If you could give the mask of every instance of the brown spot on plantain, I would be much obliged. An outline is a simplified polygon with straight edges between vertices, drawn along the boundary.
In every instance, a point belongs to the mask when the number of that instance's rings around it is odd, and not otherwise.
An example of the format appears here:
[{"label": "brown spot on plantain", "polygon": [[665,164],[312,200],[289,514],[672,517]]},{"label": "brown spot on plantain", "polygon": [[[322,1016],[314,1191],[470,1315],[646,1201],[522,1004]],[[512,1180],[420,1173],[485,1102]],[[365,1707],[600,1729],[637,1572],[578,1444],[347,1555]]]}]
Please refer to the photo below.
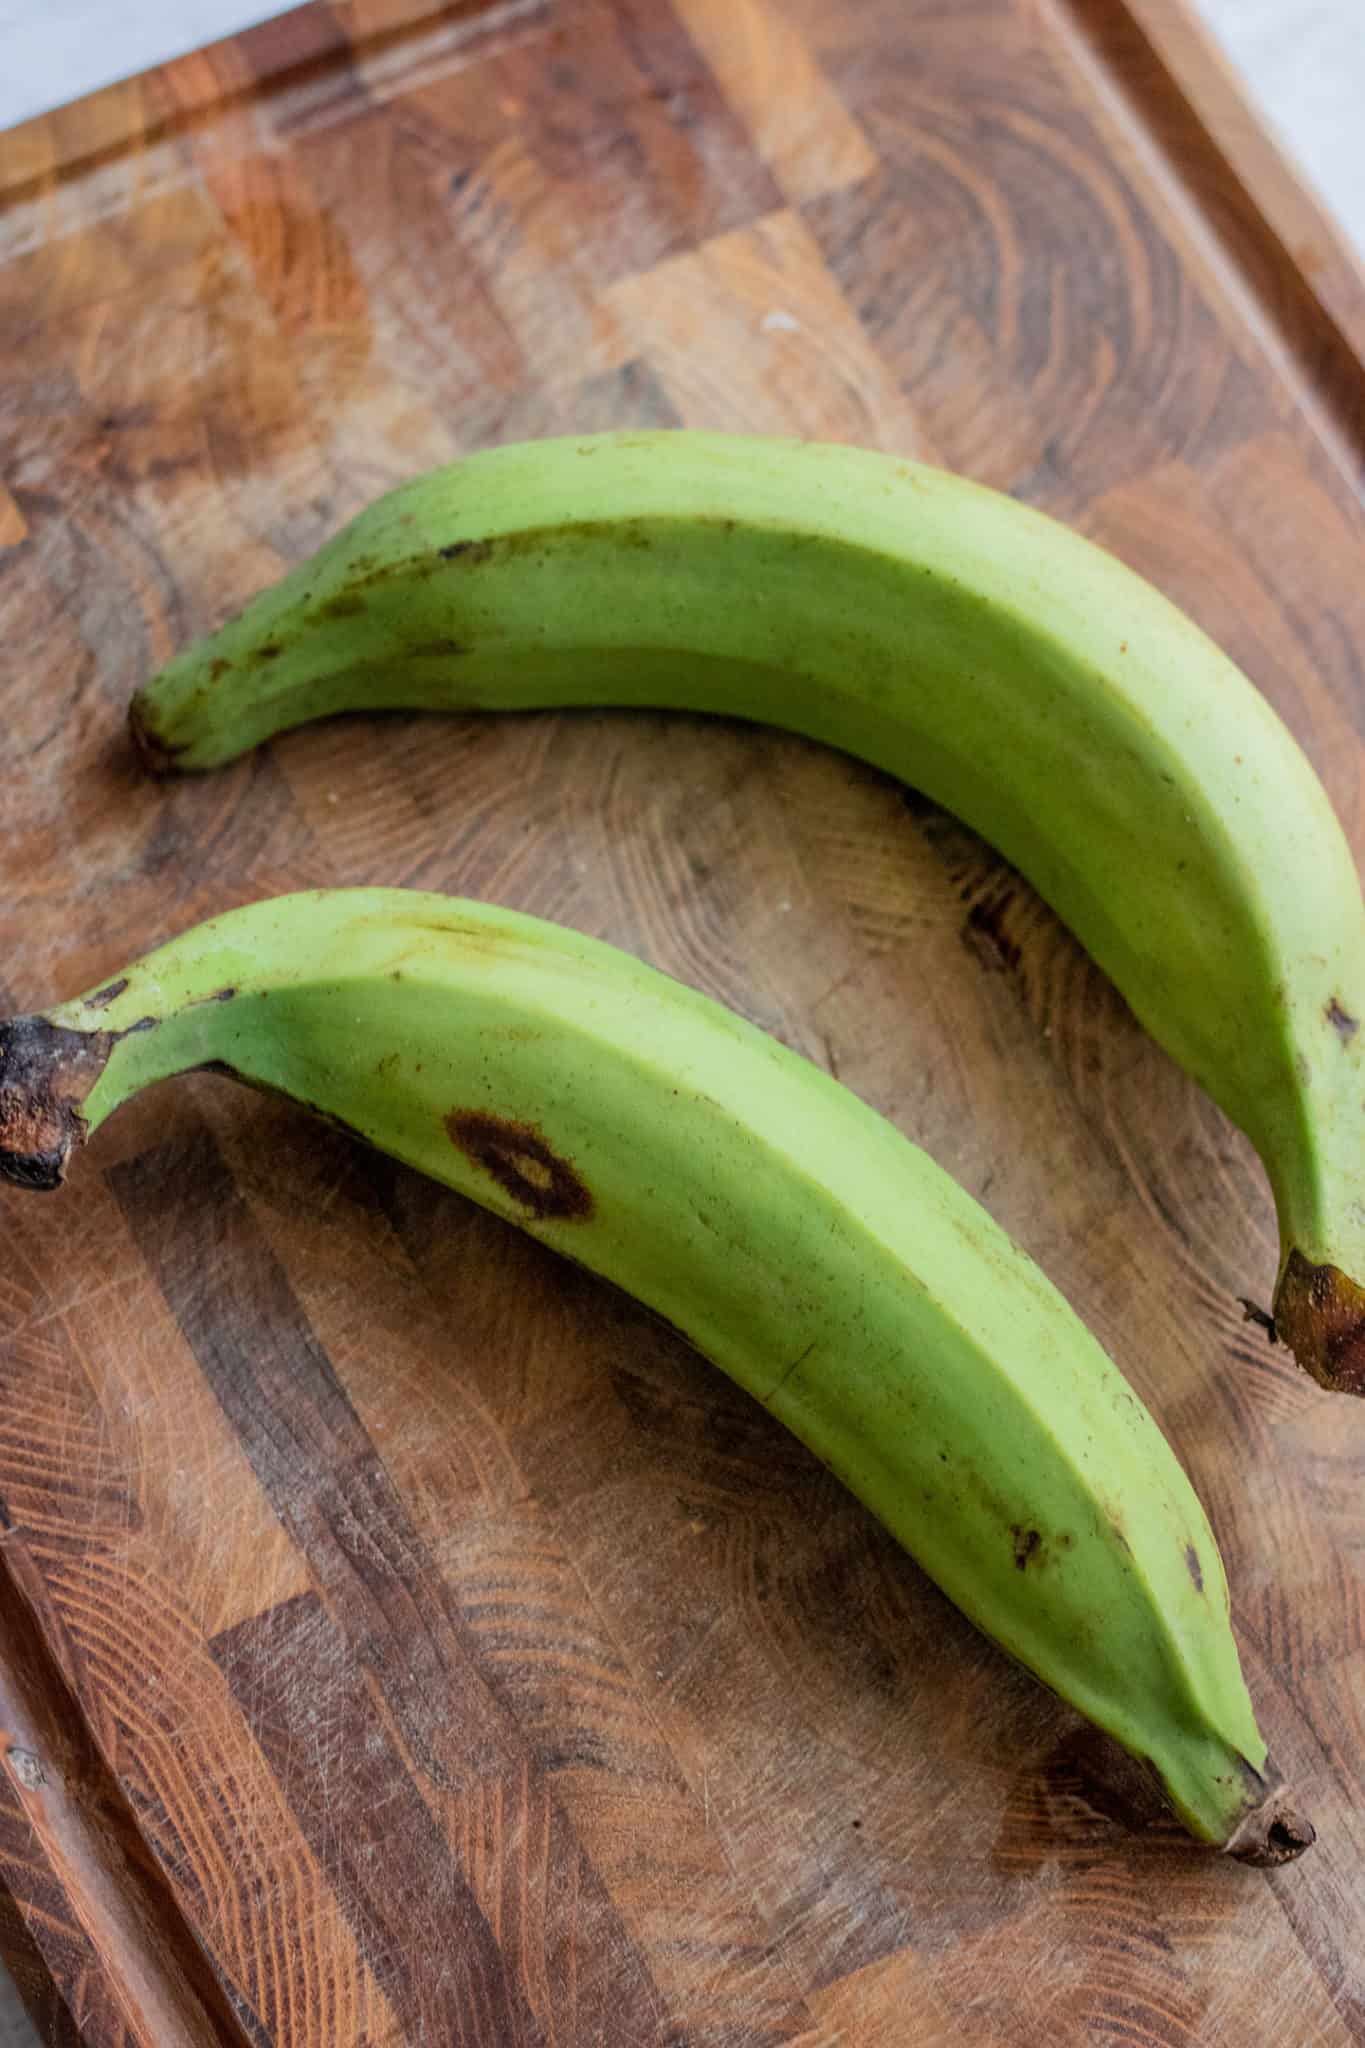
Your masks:
[{"label": "brown spot on plantain", "polygon": [[127,977],[122,977],[109,984],[86,999],[86,1009],[101,1009],[106,1007],[127,989],[129,983]]},{"label": "brown spot on plantain", "polygon": [[1327,1003],[1325,1013],[1328,1021],[1337,1032],[1343,1043],[1349,1043],[1359,1030],[1359,1020],[1346,1009],[1338,996],[1334,995]]},{"label": "brown spot on plantain", "polygon": [[485,952],[499,952],[505,950],[507,942],[506,937],[490,926],[460,921],[454,918],[440,919],[415,917],[405,920],[408,929],[429,932],[458,939],[465,948]]},{"label": "brown spot on plantain", "polygon": [[1204,1582],[1203,1571],[1197,1551],[1193,1544],[1186,1544],[1184,1554],[1187,1572],[1197,1592],[1204,1593]]},{"label": "brown spot on plantain", "polygon": [[440,557],[444,560],[462,559],[471,563],[478,563],[487,559],[493,551],[493,543],[488,539],[480,540],[468,539],[455,542],[442,547],[438,550]]},{"label": "brown spot on plantain", "polygon": [[1314,1263],[1296,1248],[1289,1255],[1276,1292],[1273,1317],[1276,1335],[1290,1350],[1299,1364],[1326,1389],[1360,1395],[1365,1394],[1365,1287],[1331,1263]]},{"label": "brown spot on plantain", "polygon": [[1040,1532],[1035,1528],[1016,1525],[1012,1528],[1014,1562],[1017,1569],[1025,1570],[1038,1558],[1043,1541]]},{"label": "brown spot on plantain", "polygon": [[488,1174],[535,1219],[584,1220],[592,1214],[594,1204],[589,1189],[571,1165],[555,1153],[536,1126],[480,1111],[456,1110],[445,1121],[452,1142]]}]

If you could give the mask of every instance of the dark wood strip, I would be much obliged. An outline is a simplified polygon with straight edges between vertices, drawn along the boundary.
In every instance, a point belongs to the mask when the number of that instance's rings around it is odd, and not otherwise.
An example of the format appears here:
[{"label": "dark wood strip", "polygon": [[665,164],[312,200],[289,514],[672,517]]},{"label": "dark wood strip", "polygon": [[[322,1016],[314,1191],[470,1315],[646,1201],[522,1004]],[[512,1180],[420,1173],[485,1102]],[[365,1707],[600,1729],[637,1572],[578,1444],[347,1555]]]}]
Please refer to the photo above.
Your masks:
[{"label": "dark wood strip", "polygon": [[480,1667],[478,1647],[324,1351],[208,1132],[202,1129],[114,1168],[108,1178],[137,1242],[278,1516],[307,1559],[333,1622],[387,1712],[429,1807],[447,1816],[447,1837],[462,1836],[466,1879],[492,1935],[472,1911],[461,1938],[491,1945],[484,1964],[488,1999],[500,1999],[509,2031],[496,2040],[529,2040],[523,2009],[578,2011],[578,2039],[597,2039],[592,2026],[617,2026],[620,2038],[643,2044],[663,2038],[664,2016],[657,1990],[598,1874],[582,1850],[523,1735]]},{"label": "dark wood strip", "polygon": [[309,1592],[215,1637],[212,1648],[240,1707],[273,1768],[311,1848],[335,1888],[361,1951],[381,1987],[416,2036],[477,2048],[493,2043],[534,2047],[545,2039],[510,1980],[504,1957],[398,1748],[386,1737],[367,1684],[318,1598]]}]

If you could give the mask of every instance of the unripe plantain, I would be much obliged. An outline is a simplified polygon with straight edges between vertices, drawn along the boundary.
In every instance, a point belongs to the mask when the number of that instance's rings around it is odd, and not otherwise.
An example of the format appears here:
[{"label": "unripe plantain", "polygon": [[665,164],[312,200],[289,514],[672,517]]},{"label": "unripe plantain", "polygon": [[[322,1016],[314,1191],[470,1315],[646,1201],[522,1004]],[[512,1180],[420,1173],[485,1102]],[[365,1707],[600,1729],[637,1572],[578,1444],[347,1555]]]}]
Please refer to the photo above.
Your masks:
[{"label": "unripe plantain", "polygon": [[1365,913],[1350,851],[1312,768],[1265,700],[1191,622],[1107,553],[1010,499],[938,472],[855,449],[685,433],[651,433],[539,442],[479,454],[388,495],[218,634],[175,660],[135,698],[132,725],[154,766],[209,769],[282,729],[332,711],[393,706],[503,709],[610,703],[732,713],[813,735],[903,777],[963,818],[1022,869],[1118,986],[1141,1021],[1254,1141],[1273,1185],[1282,1239],[1275,1323],[1301,1363],[1325,1385],[1365,1392],[1365,1213],[1358,1166],[1365,1130]]},{"label": "unripe plantain", "polygon": [[1147,1764],[1192,1834],[1251,1861],[1287,1861],[1313,1838],[1278,1792],[1239,1669],[1221,1560],[1199,1502],[1156,1424],[1053,1286],[955,1182],[841,1085],[727,1010],[610,948],[560,928],[488,906],[409,891],[324,891],[254,904],[184,934],[87,997],[0,1027],[0,1171],[26,1186],[55,1187],[71,1149],[140,1087],[205,1063],[302,1101],[605,1275],[667,1318],[824,1458],[972,1619],[1029,1669]]}]

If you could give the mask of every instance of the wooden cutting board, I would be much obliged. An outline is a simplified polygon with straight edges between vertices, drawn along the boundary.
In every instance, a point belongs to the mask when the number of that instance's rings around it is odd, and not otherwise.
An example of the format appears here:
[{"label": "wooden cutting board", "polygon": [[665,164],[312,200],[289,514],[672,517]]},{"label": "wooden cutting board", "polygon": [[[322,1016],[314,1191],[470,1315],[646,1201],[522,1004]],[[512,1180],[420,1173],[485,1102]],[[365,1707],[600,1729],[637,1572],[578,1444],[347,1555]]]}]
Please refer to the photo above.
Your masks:
[{"label": "wooden cutting board", "polygon": [[107,1126],[59,1197],[0,1208],[0,1685],[2,1944],[49,2041],[105,2048],[395,2048],[400,2044],[858,2048],[1365,2043],[1365,1408],[1321,1395],[1241,1315],[1273,1283],[1273,1216],[1257,1164],[1015,875],[961,827],[882,777],[810,744],[724,722],[630,715],[357,719],[297,734],[209,780],[156,786],[129,759],[121,718],[137,682],[393,482],[471,447],[552,431],[674,423],[848,438],[952,465],[1068,518],[1164,586],[1242,662],[1305,742],[1358,848],[1365,850],[1365,290],[1344,247],[1278,163],[1184,16],[1163,0],[513,0],[480,9],[359,0],[302,10],[0,139],[0,585],[3,793],[0,997],[21,1010],[79,990],[196,918],[267,891],[364,880],[466,891],[582,926],[706,989],[837,1073],[960,1177],[1062,1285],[1170,1432],[1217,1526],[1261,1723],[1322,1836],[1301,1864],[1264,1876],[1093,1813],[1076,1719],[995,1653],[772,1419],[629,1303],[485,1215],[294,1113],[208,1077],[166,1087]]}]

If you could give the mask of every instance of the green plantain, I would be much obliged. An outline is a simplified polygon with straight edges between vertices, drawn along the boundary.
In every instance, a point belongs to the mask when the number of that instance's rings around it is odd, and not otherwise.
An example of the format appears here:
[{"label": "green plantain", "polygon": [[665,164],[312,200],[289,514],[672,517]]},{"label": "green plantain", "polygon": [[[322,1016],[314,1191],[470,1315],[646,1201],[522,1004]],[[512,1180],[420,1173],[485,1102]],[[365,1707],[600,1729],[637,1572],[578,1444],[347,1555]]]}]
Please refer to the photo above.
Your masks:
[{"label": "green plantain", "polygon": [[1325,1385],[1365,1392],[1365,1215],[1358,1165],[1365,1125],[1365,913],[1350,850],[1310,765],[1264,699],[1198,629],[1145,583],[1095,546],[1009,499],[942,473],[849,448],[682,433],[653,433],[539,442],[479,454],[386,496],[218,634],[172,661],[134,700],[133,728],[156,767],[209,769],[290,725],[347,708],[629,705],[731,713],[813,735],[903,777],[963,818],[1017,864],[1108,973],[1145,1026],[1252,1138],[1272,1182],[1282,1238],[1274,1321],[1300,1362]]},{"label": "green plantain", "polygon": [[489,906],[403,890],[290,895],[232,912],[182,935],[85,998],[0,1026],[0,1171],[26,1186],[55,1187],[72,1148],[141,1087],[204,1064],[304,1102],[614,1281],[670,1321],[822,1457],[971,1618],[1026,1667],[1150,1766],[1175,1813],[1195,1836],[1251,1861],[1287,1861],[1313,1838],[1277,1788],[1238,1664],[1221,1561],[1203,1511],[1158,1427],[1053,1286],[954,1181],[840,1084],[727,1010],[612,948],[555,926]]}]

